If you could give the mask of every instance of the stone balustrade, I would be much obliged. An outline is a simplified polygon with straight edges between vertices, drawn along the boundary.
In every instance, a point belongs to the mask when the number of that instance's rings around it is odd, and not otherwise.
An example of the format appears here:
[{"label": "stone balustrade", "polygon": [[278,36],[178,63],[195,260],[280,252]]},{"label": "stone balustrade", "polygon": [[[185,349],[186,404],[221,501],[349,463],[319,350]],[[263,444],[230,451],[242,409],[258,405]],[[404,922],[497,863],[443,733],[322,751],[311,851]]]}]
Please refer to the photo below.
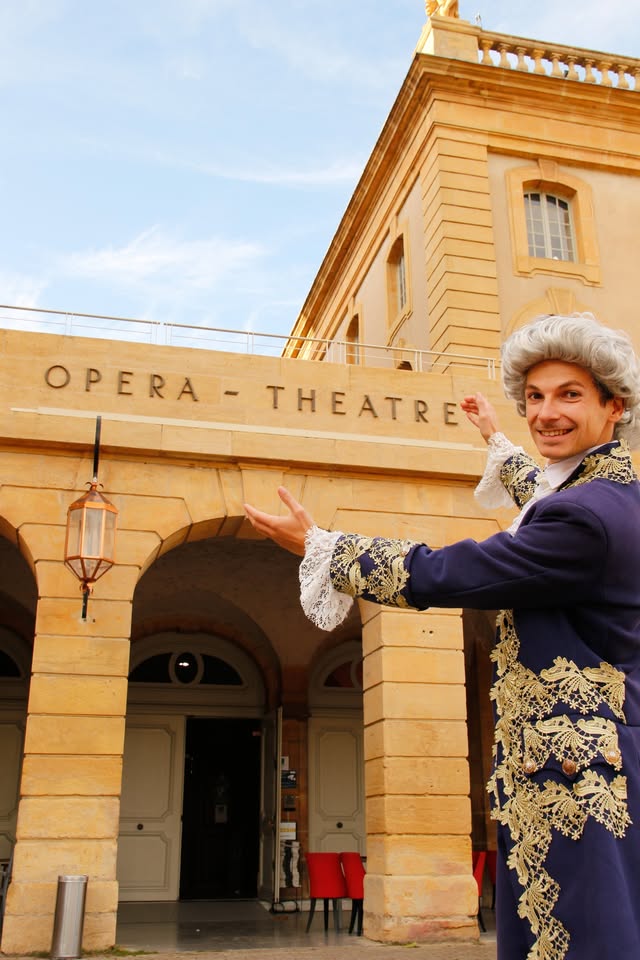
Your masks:
[{"label": "stone balustrade", "polygon": [[621,56],[521,38],[505,34],[482,31],[478,34],[479,57],[481,64],[554,77],[561,79],[597,84],[608,87],[640,91],[640,60]]}]

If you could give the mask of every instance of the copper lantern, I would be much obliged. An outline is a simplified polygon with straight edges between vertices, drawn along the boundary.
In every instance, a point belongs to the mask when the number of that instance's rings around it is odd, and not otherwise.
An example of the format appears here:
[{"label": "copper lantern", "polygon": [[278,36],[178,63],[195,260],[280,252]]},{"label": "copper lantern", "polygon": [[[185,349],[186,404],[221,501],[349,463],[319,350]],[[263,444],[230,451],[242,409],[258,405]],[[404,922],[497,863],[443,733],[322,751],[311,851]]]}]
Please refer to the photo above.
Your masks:
[{"label": "copper lantern", "polygon": [[112,567],[115,561],[115,539],[118,510],[98,489],[97,469],[100,431],[100,418],[97,420],[94,462],[94,476],[87,493],[68,507],[64,563],[81,582],[84,597],[82,615],[85,619],[88,597],[94,583]]}]

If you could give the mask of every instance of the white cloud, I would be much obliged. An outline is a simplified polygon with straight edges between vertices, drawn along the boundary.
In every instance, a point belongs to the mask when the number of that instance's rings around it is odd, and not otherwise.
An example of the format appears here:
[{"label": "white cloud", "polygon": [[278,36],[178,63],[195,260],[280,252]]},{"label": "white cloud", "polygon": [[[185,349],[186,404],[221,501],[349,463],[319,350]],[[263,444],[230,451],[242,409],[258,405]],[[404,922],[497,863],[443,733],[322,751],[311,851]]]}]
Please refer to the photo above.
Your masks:
[{"label": "white cloud", "polygon": [[46,278],[40,278],[19,273],[14,273],[3,271],[0,274],[0,300],[2,304],[26,307],[34,307],[38,305],[42,293],[47,285]]},{"label": "white cloud", "polygon": [[135,286],[156,285],[163,288],[171,287],[175,290],[189,286],[201,289],[212,289],[229,273],[250,268],[266,253],[261,246],[255,243],[217,238],[202,240],[184,240],[173,236],[158,226],[153,226],[139,234],[126,245],[73,253],[59,259],[58,265],[59,271],[71,276]]},{"label": "white cloud", "polygon": [[[282,169],[248,168],[228,167],[197,161],[186,161],[184,165],[208,176],[235,181],[277,185],[320,187],[344,183],[355,183],[360,176],[364,167],[364,159],[354,159],[341,162],[333,162],[327,166],[314,169]],[[167,160],[168,163],[182,165],[179,160]]]}]

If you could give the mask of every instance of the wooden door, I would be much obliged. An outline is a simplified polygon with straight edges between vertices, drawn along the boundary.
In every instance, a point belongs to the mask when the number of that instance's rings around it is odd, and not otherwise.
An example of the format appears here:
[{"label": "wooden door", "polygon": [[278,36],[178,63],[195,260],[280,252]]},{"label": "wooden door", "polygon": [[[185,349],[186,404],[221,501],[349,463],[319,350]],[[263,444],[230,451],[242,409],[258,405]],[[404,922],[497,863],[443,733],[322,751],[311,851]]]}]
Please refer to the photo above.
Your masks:
[{"label": "wooden door", "polygon": [[363,741],[363,720],[359,717],[311,717],[309,723],[309,851],[355,851],[364,855],[366,851]]},{"label": "wooden door", "polygon": [[125,740],[117,871],[120,901],[177,900],[179,889],[181,825],[184,758],[184,718],[177,716],[140,716],[128,718]]},{"label": "wooden door", "polygon": [[260,899],[273,903],[279,900],[279,815],[281,799],[280,762],[282,735],[282,708],[277,708],[264,718],[262,726],[261,802],[260,809],[260,850],[258,892]]}]

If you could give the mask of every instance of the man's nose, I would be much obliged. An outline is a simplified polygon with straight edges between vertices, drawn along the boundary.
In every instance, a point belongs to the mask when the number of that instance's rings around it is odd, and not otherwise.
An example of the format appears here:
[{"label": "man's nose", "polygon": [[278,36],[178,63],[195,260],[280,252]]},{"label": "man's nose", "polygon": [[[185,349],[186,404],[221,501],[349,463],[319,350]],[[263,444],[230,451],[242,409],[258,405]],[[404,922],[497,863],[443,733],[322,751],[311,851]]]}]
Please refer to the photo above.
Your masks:
[{"label": "man's nose", "polygon": [[544,397],[538,409],[538,416],[540,420],[547,421],[553,421],[558,418],[559,414],[558,406],[554,397]]}]

